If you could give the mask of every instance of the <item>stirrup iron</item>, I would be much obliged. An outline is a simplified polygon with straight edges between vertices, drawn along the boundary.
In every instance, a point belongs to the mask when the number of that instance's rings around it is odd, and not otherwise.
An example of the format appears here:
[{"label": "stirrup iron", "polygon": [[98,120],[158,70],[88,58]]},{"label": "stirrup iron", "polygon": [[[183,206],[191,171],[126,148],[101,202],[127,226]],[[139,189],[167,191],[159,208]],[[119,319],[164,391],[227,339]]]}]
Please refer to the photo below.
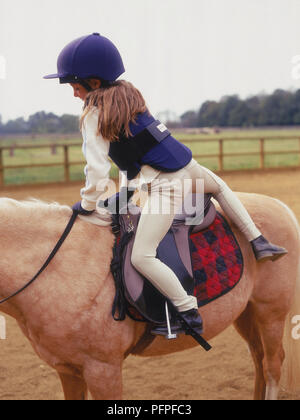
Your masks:
[{"label": "stirrup iron", "polygon": [[166,300],[165,304],[166,316],[166,320],[167,324],[168,334],[164,337],[169,340],[178,338],[177,337],[177,334],[173,334],[171,330],[171,328],[169,316],[169,313],[168,304]]}]

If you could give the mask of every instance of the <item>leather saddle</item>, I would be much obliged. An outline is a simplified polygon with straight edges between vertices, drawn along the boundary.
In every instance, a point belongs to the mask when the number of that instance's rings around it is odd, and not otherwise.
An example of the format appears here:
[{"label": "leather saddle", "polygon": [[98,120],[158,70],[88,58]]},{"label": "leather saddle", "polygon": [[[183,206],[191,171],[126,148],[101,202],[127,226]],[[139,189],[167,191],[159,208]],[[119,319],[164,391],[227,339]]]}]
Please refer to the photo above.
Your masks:
[{"label": "leather saddle", "polygon": [[[123,297],[133,307],[148,321],[158,324],[166,323],[166,312],[165,305],[166,301],[172,305],[142,274],[137,271],[131,263],[131,256],[135,235],[141,212],[141,208],[135,205],[130,201],[127,205],[127,215],[123,208],[117,216],[121,235],[116,238],[111,268],[114,277],[117,291],[113,311],[113,317],[117,309],[119,314],[125,310],[119,307]],[[211,200],[212,194],[190,194],[187,199],[190,205],[183,204],[181,211],[174,218],[173,224],[157,248],[157,257],[174,271],[188,294],[193,294],[194,284],[189,235],[208,228],[214,221],[217,215],[216,208]],[[119,298],[122,293],[122,299]]]}]

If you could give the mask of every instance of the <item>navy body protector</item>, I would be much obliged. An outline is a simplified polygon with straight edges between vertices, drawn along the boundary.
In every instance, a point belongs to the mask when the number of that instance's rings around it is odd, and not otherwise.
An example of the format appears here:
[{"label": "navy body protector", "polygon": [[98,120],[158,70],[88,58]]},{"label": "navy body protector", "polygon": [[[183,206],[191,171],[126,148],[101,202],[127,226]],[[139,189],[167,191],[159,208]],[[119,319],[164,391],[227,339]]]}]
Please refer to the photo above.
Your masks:
[{"label": "navy body protector", "polygon": [[164,124],[157,120],[147,112],[137,115],[136,123],[130,123],[131,137],[127,137],[123,134],[120,134],[119,141],[110,142],[109,156],[121,171],[126,171],[128,180],[135,178],[141,170],[141,166],[145,164],[164,172],[174,172],[183,168],[192,160],[192,153],[190,149],[174,138]]}]

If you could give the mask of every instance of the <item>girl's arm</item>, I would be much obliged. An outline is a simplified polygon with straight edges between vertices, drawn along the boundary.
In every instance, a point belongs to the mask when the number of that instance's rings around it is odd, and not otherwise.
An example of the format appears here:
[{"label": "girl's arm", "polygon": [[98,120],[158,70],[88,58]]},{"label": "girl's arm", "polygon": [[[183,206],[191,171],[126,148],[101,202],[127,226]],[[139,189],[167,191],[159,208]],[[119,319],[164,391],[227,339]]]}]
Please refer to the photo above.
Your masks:
[{"label": "girl's arm", "polygon": [[109,179],[109,175],[111,164],[108,156],[110,144],[109,141],[105,140],[101,135],[97,136],[98,114],[97,112],[89,112],[85,118],[82,131],[83,137],[83,152],[85,156],[87,164],[85,167],[84,171],[86,178],[86,183],[85,187],[81,189],[81,199],[82,197],[81,205],[83,209],[91,211],[96,209],[96,204],[101,195],[105,192],[105,186]]}]

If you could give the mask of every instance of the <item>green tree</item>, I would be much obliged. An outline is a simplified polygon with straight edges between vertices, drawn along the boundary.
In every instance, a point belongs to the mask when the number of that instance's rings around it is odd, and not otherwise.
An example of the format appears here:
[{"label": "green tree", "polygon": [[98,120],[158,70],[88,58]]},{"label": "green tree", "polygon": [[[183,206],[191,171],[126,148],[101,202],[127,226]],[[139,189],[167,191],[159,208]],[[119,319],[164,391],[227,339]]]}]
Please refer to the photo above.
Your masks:
[{"label": "green tree", "polygon": [[200,109],[198,113],[197,124],[198,127],[211,127],[219,125],[219,104],[215,101],[208,101],[204,102]]},{"label": "green tree", "polygon": [[196,127],[197,125],[197,114],[196,112],[191,110],[192,111],[188,111],[181,115],[180,119],[181,121],[181,125],[184,127],[191,127],[189,128]]},{"label": "green tree", "polygon": [[77,116],[65,114],[60,117],[60,122],[61,132],[64,133],[74,133],[79,131],[79,120],[78,116]]}]

